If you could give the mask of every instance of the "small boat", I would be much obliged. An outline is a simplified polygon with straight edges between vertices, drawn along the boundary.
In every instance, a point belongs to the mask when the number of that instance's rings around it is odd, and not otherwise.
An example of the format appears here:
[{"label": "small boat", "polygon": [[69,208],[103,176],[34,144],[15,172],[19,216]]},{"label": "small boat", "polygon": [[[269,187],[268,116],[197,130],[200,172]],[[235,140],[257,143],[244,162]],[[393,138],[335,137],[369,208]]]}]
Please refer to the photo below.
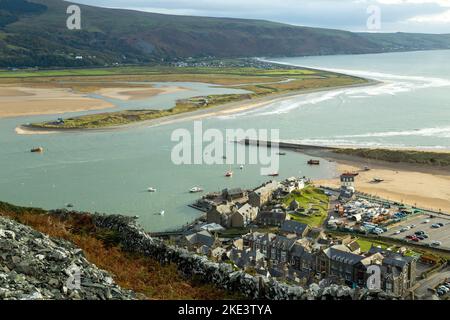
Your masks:
[{"label": "small boat", "polygon": [[268,176],[275,177],[279,176],[279,173],[271,173],[273,174],[268,174]]},{"label": "small boat", "polygon": [[148,190],[148,192],[153,192],[151,193],[156,192],[156,188],[150,187],[146,190]]},{"label": "small boat", "polygon": [[165,215],[165,211],[163,210],[162,210],[156,215],[163,216]]},{"label": "small boat", "polygon": [[232,171],[228,171],[225,173],[225,177],[232,177],[233,176],[233,172]]},{"label": "small boat", "polygon": [[34,153],[41,153],[45,150],[41,147],[39,147],[31,149],[31,152]]},{"label": "small boat", "polygon": [[71,203],[69,203],[65,205],[67,206],[65,207],[69,208],[73,208],[75,206]]},{"label": "small boat", "polygon": [[320,161],[318,160],[311,159],[307,162],[308,164],[309,165],[320,165]]},{"label": "small boat", "polygon": [[277,154],[277,155],[284,156],[287,154],[284,152],[280,152],[278,153]]},{"label": "small boat", "polygon": [[384,182],[384,179],[376,178],[375,178],[371,181],[374,183],[379,183]]},{"label": "small boat", "polygon": [[244,165],[240,165],[239,169],[240,167],[240,170],[242,170],[244,169]]},{"label": "small boat", "polygon": [[198,187],[194,187],[190,189],[189,192],[192,193],[197,193],[205,191],[201,188],[199,187]]}]

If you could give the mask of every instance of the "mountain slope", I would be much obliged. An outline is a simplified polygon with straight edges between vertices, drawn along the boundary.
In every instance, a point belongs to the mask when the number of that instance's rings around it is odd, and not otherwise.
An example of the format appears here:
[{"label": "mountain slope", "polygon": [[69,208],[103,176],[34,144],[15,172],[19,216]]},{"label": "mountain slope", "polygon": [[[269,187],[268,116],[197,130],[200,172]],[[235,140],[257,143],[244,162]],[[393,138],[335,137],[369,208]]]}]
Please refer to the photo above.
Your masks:
[{"label": "mountain slope", "polygon": [[[66,9],[70,3],[59,0],[0,0],[0,67],[27,66],[80,66],[99,65],[115,63],[145,63],[178,58],[209,56],[224,57],[263,56],[289,56],[370,53],[424,49],[441,49],[450,48],[450,35],[373,34],[355,33],[335,30],[301,27],[259,20],[178,16],[110,9],[81,5],[82,19],[82,30],[67,30],[66,25]],[[74,59],[78,55],[82,55],[83,59]]]}]

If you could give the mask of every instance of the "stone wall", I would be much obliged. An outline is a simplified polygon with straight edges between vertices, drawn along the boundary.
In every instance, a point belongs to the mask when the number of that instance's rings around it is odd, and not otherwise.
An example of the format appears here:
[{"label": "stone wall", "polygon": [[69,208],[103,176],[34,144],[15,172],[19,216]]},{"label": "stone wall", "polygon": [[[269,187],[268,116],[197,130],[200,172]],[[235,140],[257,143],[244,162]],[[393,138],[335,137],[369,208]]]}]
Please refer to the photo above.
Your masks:
[{"label": "stone wall", "polygon": [[149,256],[164,264],[174,263],[183,274],[188,277],[196,276],[206,283],[211,283],[220,288],[240,293],[246,297],[252,299],[285,300],[323,300],[330,299],[334,300],[365,299],[393,299],[382,293],[369,293],[365,291],[354,290],[346,286],[333,285],[329,286],[322,286],[314,283],[306,289],[299,286],[289,285],[266,277],[250,275],[242,271],[237,271],[229,264],[212,262],[206,257],[195,254],[184,249],[166,244],[161,240],[150,237],[136,222],[133,218],[116,215],[101,215],[97,214],[92,217],[97,227],[109,229],[116,232],[118,241],[124,250]]}]

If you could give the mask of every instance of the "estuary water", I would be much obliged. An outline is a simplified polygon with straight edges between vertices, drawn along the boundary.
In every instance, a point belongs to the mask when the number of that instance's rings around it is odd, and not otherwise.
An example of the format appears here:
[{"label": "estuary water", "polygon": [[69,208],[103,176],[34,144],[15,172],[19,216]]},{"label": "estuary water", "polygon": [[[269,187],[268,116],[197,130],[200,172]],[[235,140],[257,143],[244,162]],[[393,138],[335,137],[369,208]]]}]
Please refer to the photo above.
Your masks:
[{"label": "estuary water", "polygon": [[[194,123],[188,122],[152,127],[139,126],[115,131],[64,133],[41,135],[17,135],[14,130],[19,124],[53,119],[57,116],[40,116],[0,119],[0,200],[20,205],[43,207],[47,209],[64,207],[68,203],[74,204],[74,209],[139,216],[141,224],[149,231],[158,231],[176,228],[198,217],[199,212],[186,206],[201,195],[188,193],[190,187],[199,186],[208,191],[218,191],[227,187],[252,187],[270,179],[260,175],[260,165],[247,165],[240,171],[238,162],[232,166],[233,178],[225,178],[224,173],[230,169],[230,165],[175,165],[171,160],[171,150],[177,143],[170,140],[174,129],[184,128],[192,132]],[[332,56],[276,59],[278,62],[336,71],[371,78],[383,82],[376,86],[341,89],[295,96],[260,108],[231,115],[211,118],[203,121],[204,130],[211,128],[222,130],[237,128],[248,129],[280,129],[280,139],[311,144],[334,145],[406,147],[439,149],[450,149],[450,50],[422,52],[345,56]],[[280,178],[303,175],[313,178],[329,178],[335,174],[335,164],[323,161],[321,167],[307,167],[306,162],[310,157],[290,151],[286,156],[280,157]],[[183,83],[190,90],[146,99],[145,107],[168,108],[178,99],[201,95],[241,92],[204,84]],[[138,102],[111,101],[120,109],[139,107]],[[29,149],[36,146],[44,146],[44,154],[30,154]],[[148,186],[156,188],[156,193],[147,192]],[[225,147],[231,148],[236,146],[225,141]],[[156,214],[165,209],[164,217]],[[242,146],[239,152],[246,152]],[[175,84],[156,84],[160,86]],[[202,141],[193,141],[198,145]]]}]

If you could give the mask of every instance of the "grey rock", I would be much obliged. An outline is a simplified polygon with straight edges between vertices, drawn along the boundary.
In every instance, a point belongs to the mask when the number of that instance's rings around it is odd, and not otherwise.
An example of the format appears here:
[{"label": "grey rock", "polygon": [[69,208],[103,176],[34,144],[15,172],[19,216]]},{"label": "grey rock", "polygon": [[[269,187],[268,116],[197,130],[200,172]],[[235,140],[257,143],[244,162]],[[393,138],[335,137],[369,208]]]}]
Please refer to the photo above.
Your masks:
[{"label": "grey rock", "polygon": [[[19,223],[0,216],[0,299],[17,300],[47,300],[56,299],[60,300],[73,299],[135,299],[135,294],[116,285],[111,275],[85,260],[81,249],[64,240],[53,239]],[[71,273],[66,272],[74,265],[78,267],[81,283],[90,283],[89,287],[81,285],[78,290],[71,290],[69,286]]]}]

